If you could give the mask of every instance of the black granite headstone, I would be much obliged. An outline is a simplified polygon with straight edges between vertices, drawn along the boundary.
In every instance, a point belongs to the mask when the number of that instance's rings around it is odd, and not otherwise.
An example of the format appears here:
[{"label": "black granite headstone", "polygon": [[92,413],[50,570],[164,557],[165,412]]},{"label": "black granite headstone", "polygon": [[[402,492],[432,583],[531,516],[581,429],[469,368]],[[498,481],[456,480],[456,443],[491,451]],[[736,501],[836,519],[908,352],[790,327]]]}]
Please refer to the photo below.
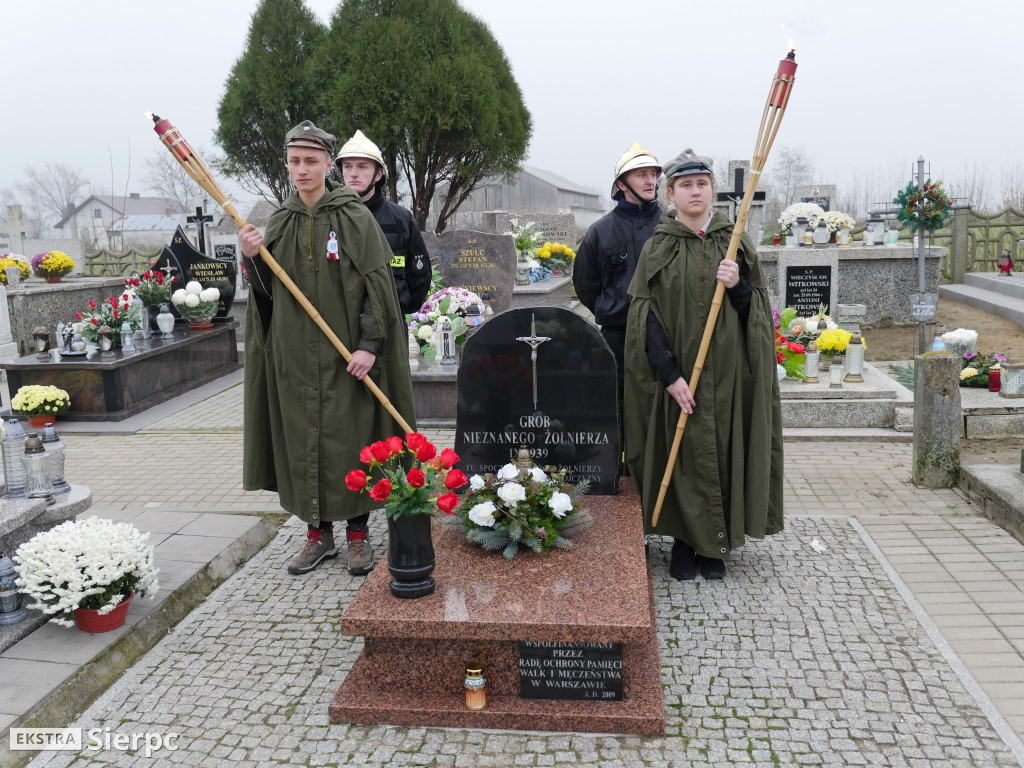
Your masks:
[{"label": "black granite headstone", "polygon": [[623,699],[623,658],[622,645],[618,643],[552,642],[519,641],[520,698],[618,701]]},{"label": "black granite headstone", "polygon": [[490,294],[490,304],[495,314],[502,312],[510,307],[515,278],[517,257],[513,237],[466,230],[451,230],[440,234],[424,233],[427,248],[444,279],[445,287],[463,287],[480,295],[486,292]]},{"label": "black granite headstone", "polygon": [[[170,274],[174,278],[173,291],[183,287],[190,281],[198,281],[204,288],[215,287],[220,290],[220,304],[214,320],[227,320],[234,297],[237,271],[237,258],[228,259],[207,257],[193,246],[180,226],[176,230],[170,245],[165,245],[151,269],[159,270],[168,265],[176,269]],[[222,246],[218,246],[218,255]]]},{"label": "black granite headstone", "polygon": [[536,307],[511,310],[493,317],[466,340],[457,376],[456,452],[460,455],[460,466],[467,475],[495,472],[515,457],[523,444],[530,450],[535,466],[566,469],[568,482],[590,481],[592,494],[615,494],[620,453],[617,431],[617,393],[614,355],[596,328],[575,313],[561,307]]},{"label": "black granite headstone", "polygon": [[785,306],[795,308],[798,316],[807,317],[817,314],[821,305],[829,306],[831,299],[831,291],[832,271],[830,266],[823,265],[819,266],[790,266],[786,268]]},{"label": "black granite headstone", "polygon": [[827,213],[830,209],[830,197],[824,196],[810,196],[808,197],[801,197],[801,202],[814,204],[819,206]]}]

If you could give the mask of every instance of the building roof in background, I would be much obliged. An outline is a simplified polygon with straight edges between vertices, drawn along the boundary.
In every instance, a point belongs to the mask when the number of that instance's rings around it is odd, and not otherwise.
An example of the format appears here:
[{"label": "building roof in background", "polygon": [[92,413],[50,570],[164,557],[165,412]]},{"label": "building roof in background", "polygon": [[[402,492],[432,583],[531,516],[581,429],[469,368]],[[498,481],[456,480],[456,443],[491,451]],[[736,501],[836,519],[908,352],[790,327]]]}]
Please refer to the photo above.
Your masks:
[{"label": "building roof in background", "polygon": [[598,197],[602,196],[600,192],[582,186],[551,171],[527,165],[523,165],[523,172],[535,177],[559,189]]},{"label": "building roof in background", "polygon": [[247,222],[257,226],[265,226],[272,214],[280,207],[276,204],[265,200],[260,200],[255,203],[246,218]]},{"label": "building roof in background", "polygon": [[84,201],[77,205],[56,224],[56,228],[61,228],[74,215],[96,202],[100,202],[113,209],[122,215],[139,215],[154,214],[165,215],[167,211],[178,212],[176,203],[168,198],[135,196],[131,194],[127,196],[97,195],[91,195]]}]

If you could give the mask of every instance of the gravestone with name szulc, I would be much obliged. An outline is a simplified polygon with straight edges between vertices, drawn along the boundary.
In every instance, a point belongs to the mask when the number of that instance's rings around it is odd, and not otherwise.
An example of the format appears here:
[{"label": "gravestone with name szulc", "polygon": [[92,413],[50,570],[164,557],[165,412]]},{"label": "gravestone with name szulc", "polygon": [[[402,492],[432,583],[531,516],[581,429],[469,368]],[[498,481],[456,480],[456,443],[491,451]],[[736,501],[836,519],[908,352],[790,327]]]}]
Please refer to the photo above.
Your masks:
[{"label": "gravestone with name szulc", "polygon": [[487,301],[495,314],[506,311],[511,305],[517,258],[513,238],[508,235],[498,235],[467,230],[449,230],[438,235],[428,232],[422,233],[428,250],[444,279],[444,284],[449,287],[458,286],[473,291]]},{"label": "gravestone with name szulc", "polygon": [[566,482],[590,481],[592,494],[616,493],[620,451],[617,429],[616,369],[612,353],[596,328],[574,313],[561,307],[532,307],[507,311],[485,323],[466,341],[457,381],[457,408],[455,450],[461,458],[460,467],[468,475],[495,472],[515,458],[521,446],[528,448],[534,464],[543,468],[550,465],[566,470]]},{"label": "gravestone with name szulc", "polygon": [[178,226],[169,245],[165,245],[151,269],[162,270],[166,267],[174,268],[170,275],[175,279],[173,289],[183,288],[190,281],[198,281],[204,288],[215,287],[220,290],[220,302],[214,321],[224,321],[229,317],[230,309],[234,299],[238,267],[236,258],[211,258],[203,254],[192,245],[182,228]]}]

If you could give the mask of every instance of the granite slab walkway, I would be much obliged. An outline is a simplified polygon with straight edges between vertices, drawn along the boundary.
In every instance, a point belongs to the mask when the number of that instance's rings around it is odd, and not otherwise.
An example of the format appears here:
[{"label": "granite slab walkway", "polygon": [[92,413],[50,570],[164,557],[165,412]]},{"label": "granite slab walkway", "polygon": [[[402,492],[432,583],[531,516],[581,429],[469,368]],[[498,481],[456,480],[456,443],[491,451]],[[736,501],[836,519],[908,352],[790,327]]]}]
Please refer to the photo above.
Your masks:
[{"label": "granite slab walkway", "polygon": [[[288,522],[270,544],[219,587],[75,721],[52,723],[119,733],[176,734],[175,748],[152,756],[114,749],[43,753],[32,766],[146,765],[271,766],[339,765],[536,766],[562,765],[711,766],[732,765],[1024,766],[1024,546],[977,514],[957,490],[919,490],[909,483],[910,445],[861,441],[787,443],[787,531],[739,551],[724,582],[676,582],[667,577],[668,542],[653,541],[652,562],[668,726],[666,736],[658,738],[452,730],[328,724],[326,707],[360,650],[361,640],[338,635],[337,621],[363,580],[349,575],[341,558],[302,578],[288,577],[283,564],[302,546],[302,527]],[[175,456],[150,478],[124,473],[114,482],[94,485],[95,511],[154,504],[162,511],[234,512],[274,504],[271,494],[244,494],[240,489],[241,391],[236,386],[148,427],[134,436],[69,436],[69,472],[93,473],[119,449],[134,456]],[[371,519],[371,537],[379,545],[386,529],[378,512]],[[441,445],[452,445],[453,433],[430,433]],[[195,455],[215,451],[215,462]]]}]

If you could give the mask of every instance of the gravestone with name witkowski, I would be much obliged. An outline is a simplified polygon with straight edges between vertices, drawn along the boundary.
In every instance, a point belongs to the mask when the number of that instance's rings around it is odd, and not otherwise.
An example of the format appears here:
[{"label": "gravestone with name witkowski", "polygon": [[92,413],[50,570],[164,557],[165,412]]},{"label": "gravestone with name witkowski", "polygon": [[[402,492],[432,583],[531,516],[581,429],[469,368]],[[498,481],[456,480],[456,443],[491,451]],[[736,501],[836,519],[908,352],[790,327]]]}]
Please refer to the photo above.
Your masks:
[{"label": "gravestone with name witkowski", "polygon": [[617,430],[617,396],[615,364],[611,351],[595,327],[576,314],[561,307],[534,307],[511,310],[493,317],[466,340],[457,376],[457,410],[455,448],[460,457],[460,467],[468,475],[496,472],[516,456],[521,446],[529,448],[534,464],[542,468],[552,465],[567,472],[566,482],[590,481],[592,494],[616,494],[620,452]]},{"label": "gravestone with name witkowski", "polygon": [[[229,316],[230,309],[234,298],[237,273],[237,260],[233,258],[224,259],[210,258],[193,247],[180,225],[176,230],[169,245],[165,245],[151,269],[160,270],[168,266],[175,268],[170,275],[175,279],[173,290],[183,288],[190,281],[198,281],[204,288],[215,287],[220,290],[219,308],[214,318],[215,321],[225,321]],[[172,311],[176,312],[172,305]]]},{"label": "gravestone with name witkowski", "polygon": [[805,318],[817,314],[822,304],[832,316],[838,304],[838,257],[834,248],[820,250],[809,248],[781,249],[778,258],[779,287],[777,295],[785,298],[783,306],[795,308],[798,316]]},{"label": "gravestone with name witkowski", "polygon": [[623,699],[623,655],[621,643],[519,641],[520,696],[524,698],[593,700],[616,701]]},{"label": "gravestone with name witkowski", "polygon": [[484,298],[484,293],[488,293],[487,301],[495,314],[502,312],[510,307],[515,280],[517,256],[514,245],[514,239],[509,235],[498,235],[467,230],[450,230],[437,235],[426,231],[423,235],[429,253],[443,276],[445,287],[462,287],[472,291]]}]

